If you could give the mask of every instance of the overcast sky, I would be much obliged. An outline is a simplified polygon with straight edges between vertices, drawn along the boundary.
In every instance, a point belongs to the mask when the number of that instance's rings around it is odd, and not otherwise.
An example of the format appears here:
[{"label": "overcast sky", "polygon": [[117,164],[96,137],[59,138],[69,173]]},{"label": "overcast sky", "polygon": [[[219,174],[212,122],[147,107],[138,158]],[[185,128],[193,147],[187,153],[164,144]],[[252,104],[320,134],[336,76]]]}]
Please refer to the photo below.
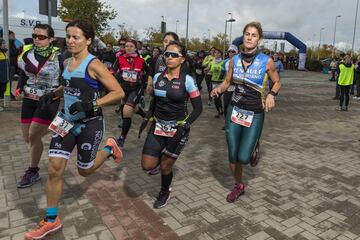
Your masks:
[{"label": "overcast sky", "polygon": [[[320,30],[323,26],[325,29],[322,33],[322,42],[332,44],[334,35],[335,17],[341,15],[337,22],[336,41],[339,48],[351,48],[354,28],[356,5],[356,0],[261,0],[246,1],[240,0],[190,0],[189,37],[204,37],[213,36],[220,32],[224,33],[225,21],[229,16],[230,11],[235,21],[232,27],[232,39],[241,35],[242,29],[247,22],[255,20],[262,23],[264,31],[289,31],[311,47],[313,39],[316,46],[319,42]],[[159,27],[163,15],[167,24],[167,30],[175,31],[176,20],[179,20],[178,27],[178,34],[185,37],[187,0],[106,0],[118,13],[118,17],[110,23],[115,30],[118,24],[125,23],[127,27],[135,28],[141,36],[145,28],[152,26]],[[23,17],[37,16],[38,0],[9,0],[9,15]],[[360,50],[360,13],[358,13],[357,30],[355,41],[355,50]],[[47,19],[44,15],[39,19]]]}]

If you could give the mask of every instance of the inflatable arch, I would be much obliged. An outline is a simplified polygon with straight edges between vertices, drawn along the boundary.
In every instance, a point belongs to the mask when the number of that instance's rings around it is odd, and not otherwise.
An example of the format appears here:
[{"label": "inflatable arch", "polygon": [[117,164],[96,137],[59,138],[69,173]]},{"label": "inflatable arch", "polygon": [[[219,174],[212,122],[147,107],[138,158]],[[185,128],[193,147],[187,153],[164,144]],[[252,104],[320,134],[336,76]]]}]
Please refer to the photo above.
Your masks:
[{"label": "inflatable arch", "polygon": [[[307,46],[301,41],[289,32],[274,32],[264,31],[263,34],[263,38],[266,39],[273,39],[286,40],[297,48],[299,49],[299,57],[298,70],[305,70],[306,54],[306,52]],[[243,36],[242,36],[233,40],[232,44],[236,45],[237,46],[241,45],[243,42]]]}]

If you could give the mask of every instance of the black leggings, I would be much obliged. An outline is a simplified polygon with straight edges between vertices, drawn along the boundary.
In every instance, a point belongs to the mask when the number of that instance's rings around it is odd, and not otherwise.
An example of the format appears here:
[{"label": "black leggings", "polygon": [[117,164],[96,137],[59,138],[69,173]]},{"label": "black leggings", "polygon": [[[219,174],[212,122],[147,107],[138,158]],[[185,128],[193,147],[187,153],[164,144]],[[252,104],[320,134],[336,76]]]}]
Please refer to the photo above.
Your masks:
[{"label": "black leggings", "polygon": [[348,106],[349,102],[349,98],[350,98],[349,94],[351,85],[346,85],[348,86],[340,86],[340,92],[341,90],[340,99],[340,106],[343,106],[344,99],[345,97],[345,106]]},{"label": "black leggings", "polygon": [[6,90],[6,88],[7,82],[1,82],[0,85],[0,98],[4,98],[4,94]]},{"label": "black leggings", "polygon": [[212,76],[210,75],[205,75],[205,79],[207,87],[208,93],[209,101],[212,101],[212,99],[210,95],[210,94],[212,90],[212,85],[211,80]]}]

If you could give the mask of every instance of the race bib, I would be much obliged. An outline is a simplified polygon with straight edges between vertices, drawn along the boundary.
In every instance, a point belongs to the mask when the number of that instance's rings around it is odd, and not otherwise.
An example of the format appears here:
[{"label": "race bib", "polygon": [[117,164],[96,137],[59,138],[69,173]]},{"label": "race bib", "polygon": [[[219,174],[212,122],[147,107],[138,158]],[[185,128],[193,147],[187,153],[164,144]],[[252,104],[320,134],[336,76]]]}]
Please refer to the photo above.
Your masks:
[{"label": "race bib", "polygon": [[62,112],[58,112],[56,116],[49,126],[48,129],[52,130],[54,132],[62,137],[65,137],[69,132],[74,125],[66,120],[64,119],[64,115]]},{"label": "race bib", "polygon": [[250,127],[252,123],[254,114],[254,112],[241,109],[235,106],[234,106],[231,117],[231,120],[235,123],[246,127]]},{"label": "race bib", "polygon": [[123,70],[122,77],[125,81],[134,83],[137,82],[138,73],[134,71],[129,71],[125,70],[124,72]]},{"label": "race bib", "polygon": [[42,97],[45,93],[45,91],[40,89],[28,86],[25,86],[24,89],[24,97],[28,98],[29,99],[35,100],[39,100],[41,96]]},{"label": "race bib", "polygon": [[175,127],[176,127],[176,122],[175,124],[173,123],[160,122],[156,122],[156,124],[154,132],[155,135],[167,137],[173,137],[175,134],[177,130]]}]

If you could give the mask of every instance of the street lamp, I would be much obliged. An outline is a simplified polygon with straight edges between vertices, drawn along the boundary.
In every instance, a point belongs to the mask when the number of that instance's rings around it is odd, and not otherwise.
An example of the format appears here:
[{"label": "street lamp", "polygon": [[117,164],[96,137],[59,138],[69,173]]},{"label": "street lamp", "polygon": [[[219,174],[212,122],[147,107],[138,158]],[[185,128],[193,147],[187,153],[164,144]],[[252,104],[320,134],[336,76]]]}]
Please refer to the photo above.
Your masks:
[{"label": "street lamp", "polygon": [[178,32],[178,26],[179,20],[176,20],[176,35]]},{"label": "street lamp", "polygon": [[236,21],[235,19],[231,18],[225,21],[225,30],[224,41],[223,52],[223,56],[225,56],[226,46],[226,41],[227,27],[227,23],[229,22],[231,23]]},{"label": "street lamp", "polygon": [[326,28],[322,27],[320,30],[320,37],[319,44],[318,53],[318,57],[317,59],[319,62],[320,58],[320,51],[321,43],[322,35],[322,31]]},{"label": "street lamp", "polygon": [[[229,38],[229,42],[231,45],[232,35],[232,22],[230,22],[230,29]],[[232,17],[232,13],[227,13],[230,15],[230,19],[234,19]]]},{"label": "street lamp", "polygon": [[354,51],[354,46],[356,31],[357,16],[358,12],[359,0],[357,0],[356,11],[355,17],[354,30],[353,35],[352,46],[351,57]]},{"label": "street lamp", "polygon": [[335,21],[334,33],[333,42],[333,55],[332,53],[334,59],[335,55],[335,45],[336,31],[337,23],[337,19],[341,17],[341,15],[337,15],[339,16],[336,16]]},{"label": "street lamp", "polygon": [[187,16],[186,31],[186,39],[185,46],[187,50],[188,42],[188,32],[189,18],[189,10],[190,0],[188,0],[187,3]]}]

